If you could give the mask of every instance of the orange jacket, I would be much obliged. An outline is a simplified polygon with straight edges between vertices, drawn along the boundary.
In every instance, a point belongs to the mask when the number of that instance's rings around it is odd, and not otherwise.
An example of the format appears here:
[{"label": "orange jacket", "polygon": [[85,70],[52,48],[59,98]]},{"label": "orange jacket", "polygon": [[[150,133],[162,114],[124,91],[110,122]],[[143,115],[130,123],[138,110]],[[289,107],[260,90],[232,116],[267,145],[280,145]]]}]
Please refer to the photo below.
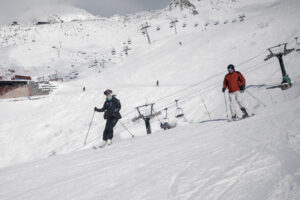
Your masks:
[{"label": "orange jacket", "polygon": [[223,88],[227,88],[228,86],[229,92],[229,93],[233,93],[234,92],[239,91],[241,86],[246,85],[246,81],[242,74],[241,73],[237,71],[233,71],[232,73],[229,73],[225,76],[223,84]]}]

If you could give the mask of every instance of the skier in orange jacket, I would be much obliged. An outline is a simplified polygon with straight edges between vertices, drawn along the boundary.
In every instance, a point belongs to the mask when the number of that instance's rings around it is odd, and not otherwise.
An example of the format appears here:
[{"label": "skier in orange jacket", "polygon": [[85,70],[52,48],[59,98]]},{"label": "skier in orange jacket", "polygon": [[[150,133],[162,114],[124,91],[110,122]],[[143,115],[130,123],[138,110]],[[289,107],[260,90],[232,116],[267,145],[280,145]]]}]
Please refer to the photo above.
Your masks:
[{"label": "skier in orange jacket", "polygon": [[232,119],[235,120],[237,119],[237,115],[236,104],[238,104],[240,108],[243,113],[243,118],[245,118],[249,116],[246,109],[242,96],[242,93],[244,93],[246,82],[245,78],[243,76],[240,72],[236,71],[234,65],[230,64],[227,68],[229,73],[225,76],[223,84],[222,92],[225,92],[226,88],[228,87],[229,92],[230,106],[231,111],[232,115]]}]

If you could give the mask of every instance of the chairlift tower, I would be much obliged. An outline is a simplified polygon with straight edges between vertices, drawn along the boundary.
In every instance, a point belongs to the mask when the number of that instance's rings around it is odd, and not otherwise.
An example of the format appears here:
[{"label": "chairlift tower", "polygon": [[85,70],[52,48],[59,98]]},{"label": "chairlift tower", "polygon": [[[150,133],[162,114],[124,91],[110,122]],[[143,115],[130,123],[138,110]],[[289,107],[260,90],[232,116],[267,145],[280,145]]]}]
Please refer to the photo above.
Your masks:
[{"label": "chairlift tower", "polygon": [[101,58],[100,66],[104,68],[105,68],[106,60],[102,59]]},{"label": "chairlift tower", "polygon": [[286,72],[283,60],[283,57],[289,54],[295,50],[294,48],[292,49],[287,49],[287,43],[283,43],[285,44],[280,44],[276,46],[268,48],[267,51],[269,51],[270,54],[264,59],[266,61],[274,57],[277,57],[279,61],[282,73],[283,79],[281,83],[281,84],[280,88],[283,90],[289,89],[292,85],[291,80]]},{"label": "chairlift tower", "polygon": [[113,48],[111,52],[112,55],[115,55],[116,54],[116,50]]},{"label": "chairlift tower", "polygon": [[125,51],[126,56],[128,56],[128,51],[131,50],[128,46],[125,46],[123,49],[124,53]]},{"label": "chairlift tower", "polygon": [[174,26],[175,34],[177,34],[177,30],[176,23],[178,23],[178,20],[176,19],[172,19],[170,23],[170,28],[173,28]]},{"label": "chairlift tower", "polygon": [[141,26],[142,33],[146,34],[147,35],[148,43],[151,44],[151,42],[148,32],[148,28],[152,27],[147,23],[143,24]]},{"label": "chairlift tower", "polygon": [[150,120],[153,115],[153,109],[154,103],[150,103],[152,104],[146,104],[142,106],[136,107],[137,110],[139,114],[140,118],[142,118],[145,122],[147,134],[151,134],[151,127]]}]

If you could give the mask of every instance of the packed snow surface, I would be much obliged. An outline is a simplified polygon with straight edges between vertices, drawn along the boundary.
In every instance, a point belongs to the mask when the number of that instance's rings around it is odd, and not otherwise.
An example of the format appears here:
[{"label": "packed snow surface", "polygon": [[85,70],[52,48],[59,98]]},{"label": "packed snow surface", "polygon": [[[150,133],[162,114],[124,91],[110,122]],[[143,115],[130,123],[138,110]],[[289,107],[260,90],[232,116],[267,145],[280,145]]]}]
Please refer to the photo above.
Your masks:
[{"label": "packed snow surface", "polygon": [[[0,27],[0,74],[9,78],[8,70],[13,68],[19,74],[28,74],[35,78],[56,74],[66,78],[64,83],[54,83],[57,88],[48,96],[13,99],[0,99],[0,200],[19,200],[114,199],[186,199],[201,199],[218,200],[222,199],[265,200],[300,200],[300,53],[295,51],[284,57],[286,69],[293,82],[292,88],[285,91],[278,89],[267,90],[266,88],[281,83],[282,77],[278,61],[275,57],[265,62],[268,47],[287,42],[289,48],[300,49],[294,37],[299,36],[300,2],[296,0],[202,1],[190,0],[199,14],[194,16],[189,7],[175,7],[140,13],[124,17],[118,15],[108,19],[93,16],[81,10],[63,8],[73,15],[64,23],[53,21],[48,25],[35,26],[26,24]],[[244,96],[249,113],[256,113],[251,118],[228,123],[223,94],[221,88],[227,65],[232,63],[247,79],[247,91]],[[105,123],[102,114],[96,112],[87,140],[87,145],[83,145],[93,114],[93,108],[102,106],[104,102],[103,90],[111,88],[122,103],[122,118],[116,127],[112,146],[96,150],[90,147],[99,143]],[[153,134],[147,136],[143,120],[131,121],[138,116],[135,107],[146,103],[155,103],[153,111],[162,113],[150,121]],[[176,128],[165,131],[160,130],[159,121],[164,120],[166,107],[168,107],[169,123],[178,123]],[[148,30],[152,44],[147,44],[147,39],[140,31],[140,25],[147,21],[151,26]],[[179,106],[184,109],[185,118],[175,118],[175,99],[179,99]],[[168,24],[175,16],[178,20],[177,31]],[[127,57],[122,49],[126,44],[130,49]],[[132,138],[122,124],[126,126],[136,137]],[[155,87],[158,79],[161,87]],[[116,54],[110,53],[114,47]],[[86,92],[81,91],[85,85]]]}]

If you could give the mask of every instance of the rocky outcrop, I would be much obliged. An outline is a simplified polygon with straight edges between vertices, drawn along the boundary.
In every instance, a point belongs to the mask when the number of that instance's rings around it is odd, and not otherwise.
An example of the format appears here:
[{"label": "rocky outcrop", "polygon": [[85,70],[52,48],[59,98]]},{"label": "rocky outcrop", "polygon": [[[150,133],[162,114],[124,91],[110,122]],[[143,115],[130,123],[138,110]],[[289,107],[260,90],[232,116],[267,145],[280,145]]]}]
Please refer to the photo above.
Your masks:
[{"label": "rocky outcrop", "polygon": [[187,9],[191,11],[193,15],[195,15],[199,14],[194,4],[193,4],[188,0],[172,0],[172,1],[169,5],[169,9],[172,10],[178,8],[180,8],[182,10]]}]

